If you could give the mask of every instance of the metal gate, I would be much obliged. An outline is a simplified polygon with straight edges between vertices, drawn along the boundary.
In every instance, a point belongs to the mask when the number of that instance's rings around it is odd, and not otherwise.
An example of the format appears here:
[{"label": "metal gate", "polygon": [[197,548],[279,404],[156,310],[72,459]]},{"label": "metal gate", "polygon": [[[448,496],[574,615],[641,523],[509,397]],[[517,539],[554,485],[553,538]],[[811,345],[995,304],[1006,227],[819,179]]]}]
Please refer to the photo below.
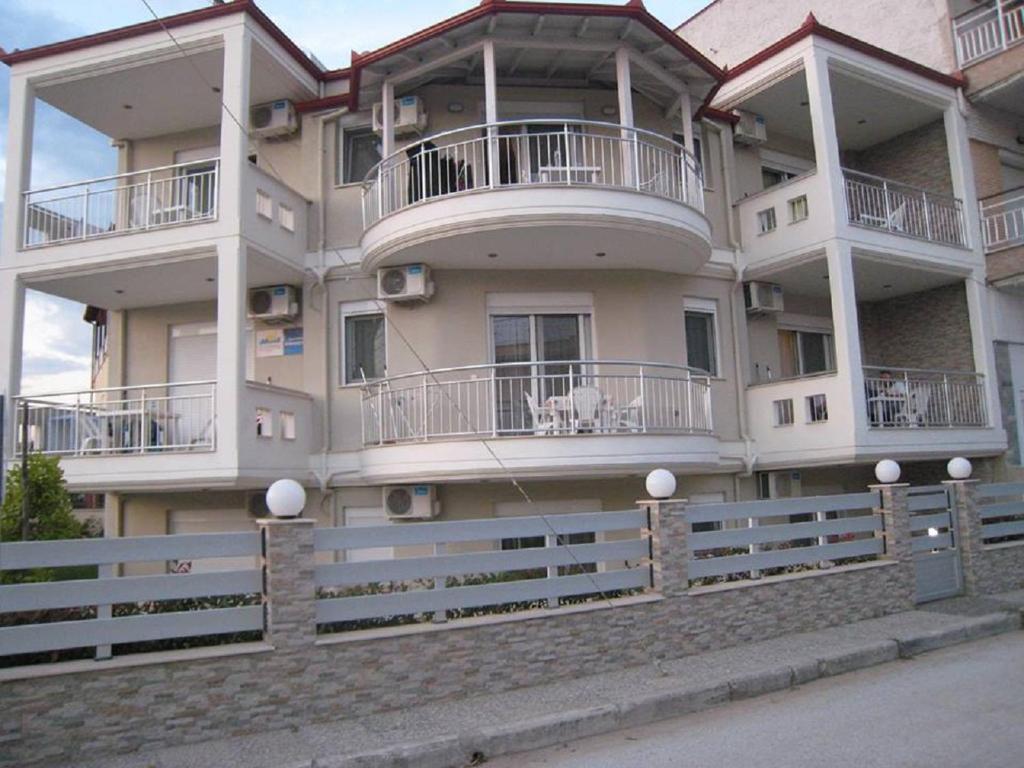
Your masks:
[{"label": "metal gate", "polygon": [[958,536],[947,490],[941,485],[912,488],[909,493],[908,504],[912,537],[912,548],[916,580],[916,602],[921,603],[957,595],[962,591],[961,561],[958,546]]}]

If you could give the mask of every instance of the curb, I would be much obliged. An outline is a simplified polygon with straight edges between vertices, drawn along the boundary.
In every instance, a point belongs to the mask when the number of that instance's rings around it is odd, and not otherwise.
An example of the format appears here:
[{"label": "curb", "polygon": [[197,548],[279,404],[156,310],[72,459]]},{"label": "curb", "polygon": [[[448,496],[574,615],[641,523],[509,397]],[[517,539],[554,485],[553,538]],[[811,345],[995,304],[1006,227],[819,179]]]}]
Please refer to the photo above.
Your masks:
[{"label": "curb", "polygon": [[817,679],[832,677],[902,659],[910,659],[923,653],[1021,629],[1022,612],[1008,612],[971,619],[965,626],[881,641],[866,641],[861,645],[792,666],[782,665],[746,674],[718,683],[672,689],[632,699],[626,702],[569,711],[421,742],[405,744],[360,754],[316,759],[309,768],[459,768],[480,763],[488,758],[547,747],[609,732],[648,724],[709,709],[718,705],[789,689]]}]

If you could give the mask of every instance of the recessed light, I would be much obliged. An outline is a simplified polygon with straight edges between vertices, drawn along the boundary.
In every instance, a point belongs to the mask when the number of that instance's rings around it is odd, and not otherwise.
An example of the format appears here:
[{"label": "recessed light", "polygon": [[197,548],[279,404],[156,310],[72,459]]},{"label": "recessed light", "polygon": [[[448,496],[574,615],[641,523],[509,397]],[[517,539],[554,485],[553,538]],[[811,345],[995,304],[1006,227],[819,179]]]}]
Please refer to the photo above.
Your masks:
[{"label": "recessed light", "polygon": [[894,285],[890,284],[884,284],[883,287],[883,289],[892,289]]},{"label": "recessed light", "polygon": [[220,87],[216,86],[212,86],[212,91],[215,93],[221,93],[222,89]]},{"label": "recessed light", "polygon": [[863,125],[867,123],[867,120],[862,118],[863,119],[859,119],[857,122],[858,125]]},{"label": "recessed light", "polygon": [[124,290],[122,289],[115,289],[114,292],[119,295],[124,294]]},{"label": "recessed light", "polygon": [[809,106],[809,101],[805,100],[804,100],[800,102],[800,106],[807,107],[805,106]]},{"label": "recessed light", "polygon": [[129,110],[133,109],[133,105],[129,104],[123,104],[123,109],[128,110]]},{"label": "recessed light", "polygon": [[608,104],[601,107],[601,114],[605,116],[611,116],[615,115],[618,111],[617,106]]},{"label": "recessed light", "polygon": [[487,254],[488,258],[494,259],[498,257],[498,254],[493,252]]},{"label": "recessed light", "polygon": [[450,113],[462,113],[464,110],[464,103],[456,101],[448,102],[447,108]]},{"label": "recessed light", "polygon": [[823,280],[827,280],[829,279],[829,275],[825,274],[827,275],[823,275],[822,278]]},{"label": "recessed light", "polygon": [[598,258],[602,258],[606,256],[606,252],[596,252],[595,255]]},{"label": "recessed light", "polygon": [[206,282],[211,283],[215,282],[215,278],[213,277],[208,277],[204,280],[206,280]]}]

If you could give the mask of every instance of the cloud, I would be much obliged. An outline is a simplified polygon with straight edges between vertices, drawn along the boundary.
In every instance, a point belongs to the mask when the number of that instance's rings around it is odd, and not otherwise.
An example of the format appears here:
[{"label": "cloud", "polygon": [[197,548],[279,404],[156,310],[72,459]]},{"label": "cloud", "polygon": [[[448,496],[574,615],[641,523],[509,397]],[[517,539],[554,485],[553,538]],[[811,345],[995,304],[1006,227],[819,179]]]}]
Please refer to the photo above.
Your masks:
[{"label": "cloud", "polygon": [[29,290],[26,297],[23,349],[22,393],[33,393],[71,389],[87,389],[91,382],[91,328],[81,319],[82,304]]}]

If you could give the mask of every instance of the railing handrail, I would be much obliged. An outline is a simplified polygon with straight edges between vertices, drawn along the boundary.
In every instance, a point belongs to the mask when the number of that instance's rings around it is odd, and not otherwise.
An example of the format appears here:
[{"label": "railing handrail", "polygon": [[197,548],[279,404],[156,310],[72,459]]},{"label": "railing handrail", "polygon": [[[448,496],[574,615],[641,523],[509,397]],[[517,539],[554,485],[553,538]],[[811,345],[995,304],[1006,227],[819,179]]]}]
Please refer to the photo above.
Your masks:
[{"label": "railing handrail", "polygon": [[[699,166],[699,160],[683,145],[670,138],[646,129],[602,121],[574,119],[538,118],[534,119],[507,120],[488,123],[482,123],[463,126],[427,136],[404,146],[383,158],[368,171],[362,183],[364,190],[368,189],[376,180],[380,170],[389,167],[396,158],[404,158],[409,149],[449,136],[467,131],[494,129],[512,125],[554,125],[558,126],[577,125],[605,128],[617,131],[624,131],[653,138],[666,143]],[[473,137],[485,141],[487,136]]]},{"label": "railing handrail", "polygon": [[843,176],[859,176],[899,187],[921,193],[934,200],[943,200],[952,201],[959,205],[962,205],[962,199],[942,192],[937,192],[921,187],[910,184],[894,179],[875,175],[850,168],[842,167]]},{"label": "railing handrail", "polygon": [[176,387],[208,385],[216,385],[216,380],[198,380],[196,381],[172,382],[99,388],[90,388],[57,392],[22,394],[11,397],[16,401],[33,401],[45,398],[62,397],[77,395],[97,394],[115,392],[121,392]]},{"label": "railing handrail", "polygon": [[[983,212],[988,208],[1001,206],[1020,201],[1024,201],[1024,186],[1019,186],[1011,189],[989,195],[983,198],[979,198],[979,203]],[[1001,198],[1010,195],[1004,199],[995,200]]]},{"label": "railing handrail", "polygon": [[23,196],[32,195],[52,191],[71,188],[146,174],[198,165],[212,164],[219,164],[220,156],[212,158],[192,161],[136,170],[107,176],[99,177],[40,188],[22,191]]},{"label": "railing handrail", "polygon": [[479,370],[487,370],[513,367],[518,368],[547,365],[551,366],[564,365],[625,365],[637,368],[662,368],[686,372],[687,378],[706,379],[710,380],[710,374],[685,365],[644,361],[583,359],[585,360],[543,360],[518,362],[490,363],[430,369],[384,377],[366,382],[361,388],[365,390],[375,387],[388,385],[398,380],[451,373]]},{"label": "railing handrail", "polygon": [[997,4],[998,0],[989,0],[990,5],[979,5],[979,7],[967,10],[953,17],[954,32],[958,32],[960,27],[986,15],[991,14],[997,11]]},{"label": "railing handrail", "polygon": [[888,371],[892,373],[920,373],[940,375],[954,375],[973,376],[977,378],[984,378],[985,374],[981,372],[969,371],[963,371],[944,369],[925,369],[887,366],[872,366],[864,365],[862,367],[864,371]]}]

